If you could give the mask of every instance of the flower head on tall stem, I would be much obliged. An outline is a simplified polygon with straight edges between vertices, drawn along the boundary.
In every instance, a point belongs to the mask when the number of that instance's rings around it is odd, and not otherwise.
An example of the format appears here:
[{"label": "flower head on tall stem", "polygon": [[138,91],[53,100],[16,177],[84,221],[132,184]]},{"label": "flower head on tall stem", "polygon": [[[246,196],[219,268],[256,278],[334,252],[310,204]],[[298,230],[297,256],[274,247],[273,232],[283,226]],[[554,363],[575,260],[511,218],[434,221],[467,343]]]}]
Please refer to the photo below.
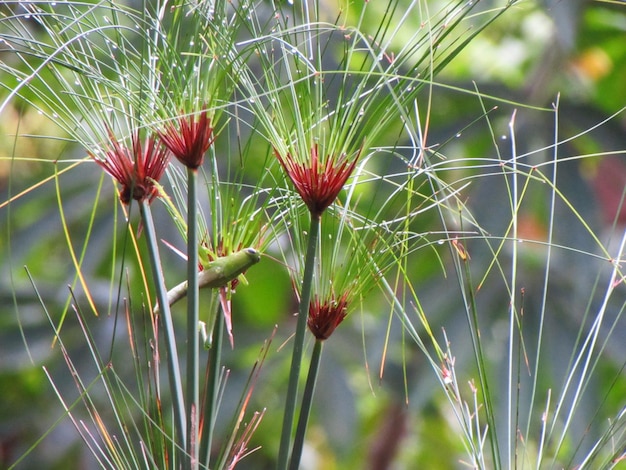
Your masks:
[{"label": "flower head on tall stem", "polygon": [[164,173],[170,158],[169,152],[152,136],[146,137],[142,145],[139,136],[139,132],[135,131],[132,136],[132,147],[130,148],[118,141],[110,129],[108,129],[110,143],[104,150],[104,160],[90,152],[90,156],[109,174],[115,178],[121,186],[119,195],[122,203],[129,204],[132,199],[140,202],[145,200],[152,201],[159,192],[154,182],[158,182]]},{"label": "flower head on tall stem", "polygon": [[344,292],[338,299],[332,294],[329,299],[323,301],[316,295],[309,304],[309,309],[307,321],[307,325],[309,329],[318,340],[325,340],[329,338],[339,324],[343,321],[347,314],[348,302],[348,292]]},{"label": "flower head on tall stem", "polygon": [[289,153],[282,155],[275,149],[275,154],[281,165],[289,177],[297,191],[313,216],[318,218],[334,202],[355,167],[360,155],[360,150],[352,160],[344,154],[338,157],[334,155],[328,156],[324,162],[320,161],[318,147],[314,145],[311,149],[311,158],[307,161],[299,161]]},{"label": "flower head on tall stem", "polygon": [[213,126],[205,108],[197,115],[190,115],[186,116],[182,115],[177,119],[178,127],[173,123],[168,123],[163,131],[159,131],[159,137],[164,144],[180,162],[189,168],[196,169],[202,164],[204,155],[214,141]]}]

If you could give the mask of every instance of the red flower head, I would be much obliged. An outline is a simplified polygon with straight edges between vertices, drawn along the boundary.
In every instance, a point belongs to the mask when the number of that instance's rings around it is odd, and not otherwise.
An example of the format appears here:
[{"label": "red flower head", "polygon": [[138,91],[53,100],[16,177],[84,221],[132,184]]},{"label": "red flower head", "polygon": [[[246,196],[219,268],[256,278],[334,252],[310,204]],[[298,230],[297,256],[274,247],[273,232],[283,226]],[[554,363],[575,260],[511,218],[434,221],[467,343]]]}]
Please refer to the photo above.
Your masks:
[{"label": "red flower head", "polygon": [[318,340],[324,340],[328,339],[335,329],[343,320],[347,314],[348,294],[346,291],[337,301],[333,295],[329,301],[321,302],[317,296],[309,303],[309,312],[307,320],[307,324],[310,330]]},{"label": "red flower head", "polygon": [[198,115],[182,116],[178,118],[178,128],[172,123],[167,124],[164,130],[159,132],[159,136],[165,145],[176,157],[179,161],[189,168],[196,169],[202,164],[205,153],[214,141],[213,128],[211,124],[211,120],[207,115],[206,108]]},{"label": "red flower head", "polygon": [[330,155],[323,164],[319,159],[317,144],[311,148],[311,161],[302,162],[296,161],[289,152],[284,158],[275,149],[275,154],[283,168],[291,180],[297,191],[314,217],[319,217],[335,200],[357,163],[359,155],[352,159],[348,159],[345,154],[338,158]]},{"label": "red flower head", "polygon": [[131,149],[119,142],[109,129],[110,144],[105,150],[105,158],[101,159],[90,153],[91,157],[108,173],[116,179],[121,186],[120,199],[124,204],[129,204],[132,199],[139,201],[147,200],[152,202],[158,191],[153,182],[160,180],[164,173],[170,158],[167,149],[158,143],[153,136],[147,137],[142,145],[140,141],[138,130],[132,134],[132,145]]}]

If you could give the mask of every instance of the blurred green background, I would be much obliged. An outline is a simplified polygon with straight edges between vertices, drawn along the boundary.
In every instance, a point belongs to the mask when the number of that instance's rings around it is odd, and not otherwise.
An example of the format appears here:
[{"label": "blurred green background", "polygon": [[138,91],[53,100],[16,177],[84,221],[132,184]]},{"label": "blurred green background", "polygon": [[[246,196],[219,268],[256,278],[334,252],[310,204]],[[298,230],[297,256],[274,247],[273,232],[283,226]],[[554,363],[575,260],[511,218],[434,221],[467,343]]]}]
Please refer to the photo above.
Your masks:
[{"label": "blurred green background", "polygon": [[[463,168],[465,158],[511,157],[511,137],[508,126],[515,109],[515,136],[520,165],[540,165],[553,158],[554,113],[516,106],[514,102],[546,109],[559,102],[559,190],[603,242],[619,237],[626,221],[623,204],[626,179],[626,6],[623,1],[522,1],[483,31],[436,79],[440,86],[433,87],[428,142],[455,164],[442,178],[453,184],[468,175],[474,177],[462,193],[480,226],[496,237],[503,236],[511,220],[505,180],[493,169]],[[55,159],[84,158],[84,150],[65,140],[54,124],[23,103],[15,100],[0,116],[0,444],[0,468],[5,468],[37,442],[37,447],[17,468],[94,468],[94,463],[62,408],[42,368],[48,371],[68,403],[78,394],[58,348],[51,348],[52,331],[43,312],[44,305],[53,317],[66,307],[70,285],[76,285],[55,193]],[[326,345],[308,437],[316,452],[305,450],[305,469],[459,468],[463,448],[432,372],[396,320],[391,326],[392,346],[388,352],[383,381],[378,377],[390,308],[383,297],[368,298],[366,311],[349,316]],[[234,300],[236,348],[224,358],[233,371],[229,384],[235,391],[245,378],[262,342],[278,324],[276,338],[255,393],[253,409],[268,408],[252,443],[262,447],[237,468],[272,468],[282,416],[282,396],[288,373],[289,347],[276,351],[294,330],[292,315],[297,307],[286,270],[269,258],[248,272],[249,286],[240,288]],[[600,254],[593,239],[567,204],[557,203],[553,244],[569,248],[553,256],[547,324],[551,379],[560,384],[587,311],[596,312],[602,292],[595,284],[603,262],[587,254]],[[455,276],[444,276],[433,251],[422,250],[411,265],[414,286],[437,336],[444,326],[466,380],[472,377],[472,353]],[[95,198],[113,207],[117,199],[107,179],[102,193],[97,192],[102,175],[87,164],[59,176],[65,215],[74,240],[84,240]],[[120,213],[115,228],[110,213],[96,212],[83,267],[96,302],[106,312],[111,293],[111,236],[123,224]],[[576,417],[584,425],[592,421],[599,400],[614,401],[613,410],[625,405],[626,379],[618,374],[626,360],[626,342],[620,334],[608,335],[607,353],[587,404]],[[477,296],[493,355],[501,354],[508,296],[496,274],[489,275]],[[543,292],[544,247],[524,246],[520,250],[520,273],[528,295],[525,301],[530,341]],[[550,187],[532,182],[518,221],[521,238],[544,240],[548,230]],[[88,378],[94,370],[75,317],[70,314],[64,329],[65,344]],[[107,315],[93,318],[89,326],[104,349],[115,327],[123,339],[124,324]],[[494,257],[483,242],[466,242],[478,280]],[[171,280],[184,277],[184,263],[164,249]],[[489,114],[490,130],[477,96],[455,90],[475,90],[497,100],[483,99]],[[435,214],[420,221],[422,232],[442,230]],[[406,407],[403,362],[407,363],[409,403]],[[156,220],[168,218],[164,208],[155,203]],[[450,253],[438,250],[445,266],[450,266]],[[334,0],[323,2],[329,12],[338,10]],[[222,416],[228,418],[231,401],[226,399]],[[15,5],[0,6],[0,14],[7,15]],[[179,241],[174,233],[159,234],[166,239]],[[616,317],[621,308],[618,300],[610,314]],[[88,308],[78,289],[80,308]],[[433,12],[443,2],[428,2]],[[129,277],[137,266],[128,261]],[[486,1],[479,8],[488,9],[493,3]],[[0,51],[0,62],[10,56]],[[617,331],[625,331],[622,319]]]}]

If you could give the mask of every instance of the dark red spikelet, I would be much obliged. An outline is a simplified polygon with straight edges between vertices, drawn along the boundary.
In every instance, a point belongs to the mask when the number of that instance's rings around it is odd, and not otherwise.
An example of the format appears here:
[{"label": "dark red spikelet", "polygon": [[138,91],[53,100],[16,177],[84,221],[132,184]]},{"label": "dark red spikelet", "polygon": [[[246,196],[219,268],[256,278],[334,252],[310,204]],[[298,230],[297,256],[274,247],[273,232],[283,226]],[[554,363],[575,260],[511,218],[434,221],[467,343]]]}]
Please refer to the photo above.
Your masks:
[{"label": "dark red spikelet", "polygon": [[212,124],[205,108],[197,115],[181,116],[177,119],[178,127],[173,122],[166,125],[164,130],[159,132],[159,136],[164,144],[181,163],[190,168],[195,169],[200,167],[204,159],[204,155],[214,141],[214,137]]},{"label": "dark red spikelet", "polygon": [[275,149],[275,154],[281,165],[289,177],[297,191],[313,216],[318,217],[333,203],[356,166],[359,155],[349,160],[344,154],[340,157],[329,156],[324,163],[320,162],[317,144],[311,148],[311,157],[309,161],[303,162],[297,161],[290,153],[283,157]]},{"label": "dark red spikelet", "polygon": [[348,296],[347,292],[337,299],[333,296],[328,300],[322,302],[317,296],[309,303],[309,312],[307,320],[308,327],[315,337],[319,340],[325,340],[329,338],[339,324],[343,321],[347,314]]},{"label": "dark red spikelet", "polygon": [[137,130],[132,134],[132,147],[130,148],[119,142],[110,129],[109,132],[110,143],[104,148],[104,159],[96,157],[91,151],[89,156],[109,174],[116,179],[121,186],[120,193],[120,200],[125,204],[129,204],[131,200],[141,201],[145,200],[152,201],[158,192],[154,183],[159,181],[164,173],[170,158],[167,149],[160,144],[153,136],[147,137],[142,144]]}]

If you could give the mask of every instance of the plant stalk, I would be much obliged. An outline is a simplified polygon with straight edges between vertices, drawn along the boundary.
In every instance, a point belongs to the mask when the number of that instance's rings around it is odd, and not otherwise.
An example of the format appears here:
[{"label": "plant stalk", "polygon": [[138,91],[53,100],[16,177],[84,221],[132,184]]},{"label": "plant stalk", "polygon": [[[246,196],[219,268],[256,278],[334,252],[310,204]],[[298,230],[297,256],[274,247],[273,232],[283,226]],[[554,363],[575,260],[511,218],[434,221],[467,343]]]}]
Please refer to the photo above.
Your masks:
[{"label": "plant stalk", "polygon": [[198,435],[199,415],[199,387],[198,383],[199,369],[199,335],[198,331],[199,313],[198,254],[197,217],[197,169],[187,167],[188,179],[187,230],[187,255],[188,259],[187,270],[187,280],[188,284],[187,299],[188,303],[187,320],[187,424],[188,445],[187,449],[189,460],[189,469],[197,470],[199,463]]},{"label": "plant stalk", "polygon": [[185,411],[180,369],[176,344],[176,340],[170,308],[167,297],[167,289],[165,284],[152,215],[148,201],[140,201],[140,207],[141,215],[147,239],[147,244],[157,296],[164,327],[164,335],[167,352],[168,373],[173,405],[173,413],[176,432],[179,437],[179,446],[184,449],[186,445]]},{"label": "plant stalk", "polygon": [[489,427],[492,431],[489,441],[492,454],[494,469],[498,470],[501,468],[500,459],[499,441],[497,433],[493,432],[496,428],[496,421],[488,379],[484,353],[480,336],[480,328],[478,318],[478,309],[475,298],[473,284],[469,262],[463,259],[465,277],[467,281],[467,292],[470,300],[469,304],[470,310],[468,317],[469,329],[481,386],[485,403],[484,407],[487,421]]},{"label": "plant stalk", "polygon": [[323,341],[316,338],[311,358],[307,380],[304,391],[301,408],[294,441],[290,463],[289,470],[298,470],[300,463],[304,441],[310,413],[315,388],[323,349]]},{"label": "plant stalk", "polygon": [[217,398],[220,369],[224,327],[224,318],[218,307],[217,317],[212,332],[214,336],[209,353],[208,374],[205,395],[203,419],[203,425],[201,441],[200,454],[204,460],[204,465],[209,468],[213,434],[215,414],[217,406]]},{"label": "plant stalk", "polygon": [[277,470],[286,470],[289,457],[289,451],[293,426],[296,402],[297,398],[302,356],[311,291],[314,268],[317,243],[322,216],[311,214],[311,219],[301,294],[291,365],[285,407],[277,466]]}]

